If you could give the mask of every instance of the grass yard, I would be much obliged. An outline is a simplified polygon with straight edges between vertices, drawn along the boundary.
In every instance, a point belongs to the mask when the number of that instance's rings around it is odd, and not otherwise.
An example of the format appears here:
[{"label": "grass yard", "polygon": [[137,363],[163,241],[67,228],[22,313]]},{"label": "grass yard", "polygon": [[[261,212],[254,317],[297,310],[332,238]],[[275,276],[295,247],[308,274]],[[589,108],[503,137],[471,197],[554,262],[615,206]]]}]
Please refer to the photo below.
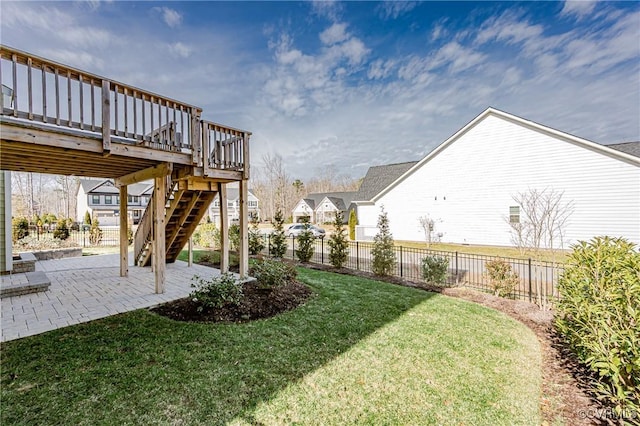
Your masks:
[{"label": "grass yard", "polygon": [[310,285],[317,294],[304,306],[274,318],[243,324],[209,324],[179,323],[143,310],[2,344],[1,356],[1,424],[225,424],[240,425],[263,424],[469,424],[523,425],[540,424],[539,397],[541,380],[540,349],[536,337],[528,328],[500,313],[469,302],[362,278],[301,269],[300,280]]},{"label": "grass yard", "polygon": [[[210,263],[220,263],[220,251],[212,249],[193,249],[193,262],[198,262],[202,256],[209,256],[211,261]],[[230,266],[235,266],[239,264],[239,260],[237,254],[231,251],[229,253],[229,262]],[[188,250],[182,250],[178,256],[177,260],[188,262]]]}]

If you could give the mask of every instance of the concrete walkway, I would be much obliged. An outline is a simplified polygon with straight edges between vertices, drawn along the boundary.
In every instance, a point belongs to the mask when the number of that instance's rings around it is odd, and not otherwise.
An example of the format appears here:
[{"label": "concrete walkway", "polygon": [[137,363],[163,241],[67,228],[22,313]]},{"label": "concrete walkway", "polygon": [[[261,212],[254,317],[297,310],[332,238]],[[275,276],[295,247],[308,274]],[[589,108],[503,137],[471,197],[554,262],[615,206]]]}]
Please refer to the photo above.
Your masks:
[{"label": "concrete walkway", "polygon": [[51,281],[50,289],[45,292],[3,298],[1,302],[0,319],[1,326],[0,341],[7,341],[138,309],[151,307],[187,296],[191,291],[191,279],[194,275],[205,276],[219,275],[219,270],[195,264],[191,267],[180,261],[167,265],[164,294],[155,294],[154,276],[150,267],[142,268],[130,265],[128,278],[119,277],[119,255],[113,253],[107,255],[91,256],[42,261],[36,262],[36,271],[43,271]]}]

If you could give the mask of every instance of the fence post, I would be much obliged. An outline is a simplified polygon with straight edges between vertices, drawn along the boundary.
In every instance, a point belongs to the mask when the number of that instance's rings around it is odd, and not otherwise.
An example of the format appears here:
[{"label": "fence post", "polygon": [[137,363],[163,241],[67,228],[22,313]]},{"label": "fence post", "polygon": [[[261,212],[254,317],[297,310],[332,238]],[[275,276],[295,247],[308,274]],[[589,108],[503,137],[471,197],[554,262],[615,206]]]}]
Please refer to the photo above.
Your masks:
[{"label": "fence post", "polygon": [[359,244],[357,240],[356,243],[356,270],[359,270]]},{"label": "fence post", "polygon": [[324,238],[321,238],[321,263],[323,266],[324,262]]},{"label": "fence post", "polygon": [[532,259],[530,258],[528,258],[528,270],[529,290],[529,302],[532,302]]},{"label": "fence post", "polygon": [[268,256],[271,256],[272,251],[271,250],[270,235],[272,234],[267,234],[267,242]]},{"label": "fence post", "polygon": [[295,236],[293,236],[291,237],[292,241],[292,260],[295,260]]},{"label": "fence post", "polygon": [[403,253],[402,246],[399,246],[399,250],[400,266],[400,277],[403,277]]},{"label": "fence post", "polygon": [[458,253],[456,250],[455,255],[455,283],[458,284],[459,284],[459,268],[458,257]]}]

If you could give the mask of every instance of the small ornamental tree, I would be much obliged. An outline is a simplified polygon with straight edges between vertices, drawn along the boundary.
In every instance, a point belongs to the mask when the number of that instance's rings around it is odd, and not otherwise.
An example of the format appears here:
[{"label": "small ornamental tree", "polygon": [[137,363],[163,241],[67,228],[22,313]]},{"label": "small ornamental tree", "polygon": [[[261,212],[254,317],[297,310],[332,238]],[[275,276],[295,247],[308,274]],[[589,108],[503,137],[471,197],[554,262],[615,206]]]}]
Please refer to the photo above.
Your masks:
[{"label": "small ornamental tree", "polygon": [[389,276],[393,271],[396,264],[396,258],[394,248],[394,241],[389,226],[389,220],[387,214],[382,206],[381,213],[378,219],[377,226],[379,230],[378,234],[374,238],[374,245],[371,252],[372,256],[372,270],[376,275],[383,276]]},{"label": "small ornamental tree", "polygon": [[251,226],[249,230],[248,237],[249,253],[252,255],[257,255],[261,253],[264,248],[264,238],[260,232],[258,227],[259,221],[257,215],[253,214],[251,216]]},{"label": "small ornamental tree", "polygon": [[356,238],[356,226],[358,223],[357,217],[355,209],[354,209],[350,211],[348,222],[349,232],[349,236],[350,240],[354,241]]},{"label": "small ornamental tree", "polygon": [[299,261],[304,263],[309,262],[314,252],[314,245],[313,247],[314,237],[312,230],[311,232],[311,227],[308,216],[303,216],[301,220],[303,227],[302,231],[297,238],[298,242],[298,246],[296,252],[296,256],[298,257]]},{"label": "small ornamental tree", "polygon": [[55,230],[53,234],[54,238],[61,240],[65,240],[69,237],[70,233],[66,220],[62,219],[63,220],[59,220]]},{"label": "small ornamental tree", "polygon": [[102,231],[99,226],[99,222],[97,218],[92,219],[91,227],[89,233],[89,240],[92,245],[99,245],[102,240]]},{"label": "small ornamental tree", "polygon": [[349,249],[349,245],[344,227],[344,216],[341,211],[335,210],[334,227],[334,233],[329,237],[328,244],[330,248],[329,256],[329,260],[332,266],[336,268],[342,268],[345,264],[347,260]]},{"label": "small ornamental tree", "polygon": [[271,235],[270,240],[271,247],[270,248],[270,253],[273,257],[277,258],[281,258],[285,255],[287,248],[287,243],[285,233],[283,228],[284,220],[283,216],[282,211],[278,208],[275,213],[273,221],[274,231]]},{"label": "small ornamental tree", "polygon": [[83,223],[86,225],[91,225],[91,216],[89,212],[87,211],[86,210],[84,217]]}]

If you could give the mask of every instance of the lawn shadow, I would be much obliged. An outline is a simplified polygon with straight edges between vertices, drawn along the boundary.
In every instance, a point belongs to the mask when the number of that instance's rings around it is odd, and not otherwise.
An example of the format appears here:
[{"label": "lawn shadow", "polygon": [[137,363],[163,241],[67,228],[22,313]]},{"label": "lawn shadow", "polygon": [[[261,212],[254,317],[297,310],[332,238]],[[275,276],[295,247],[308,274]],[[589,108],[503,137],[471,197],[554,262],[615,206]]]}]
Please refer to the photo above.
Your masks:
[{"label": "lawn shadow", "polygon": [[[349,350],[353,345],[431,297],[431,293],[361,278],[305,269],[300,269],[300,280],[311,286],[316,294],[302,307],[270,319],[241,324],[212,324],[180,323],[146,311],[137,311],[4,344],[2,352],[3,424],[26,422],[39,423],[80,423],[84,422],[147,423],[224,424],[236,419],[257,425],[253,412],[259,403],[268,401],[280,391]],[[28,391],[19,391],[26,383],[32,384]]]}]

